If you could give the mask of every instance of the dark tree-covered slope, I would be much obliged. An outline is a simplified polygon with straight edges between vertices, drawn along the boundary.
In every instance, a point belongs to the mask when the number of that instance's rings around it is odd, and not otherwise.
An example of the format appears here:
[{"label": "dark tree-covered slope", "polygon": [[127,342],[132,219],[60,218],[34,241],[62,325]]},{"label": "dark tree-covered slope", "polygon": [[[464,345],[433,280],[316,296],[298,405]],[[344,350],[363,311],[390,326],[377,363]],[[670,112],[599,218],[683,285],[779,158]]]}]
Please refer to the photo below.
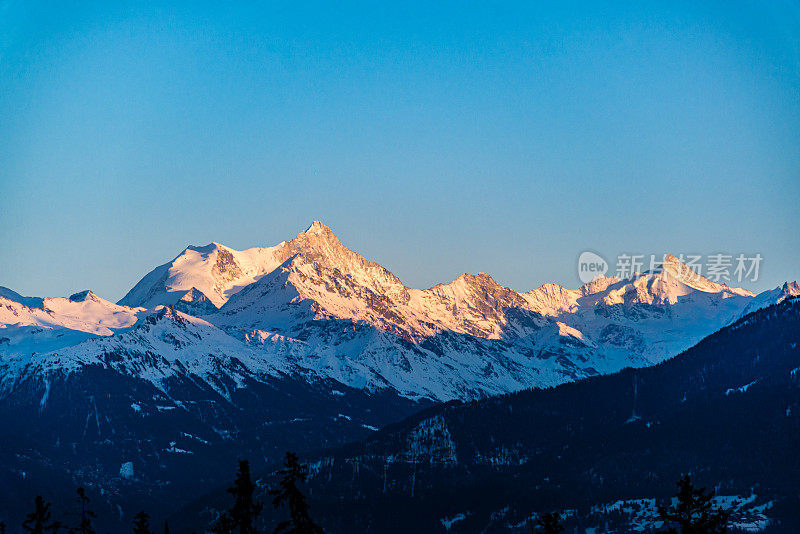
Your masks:
[{"label": "dark tree-covered slope", "polygon": [[452,403],[432,408],[384,430],[365,442],[311,458],[312,509],[331,532],[441,532],[447,524],[451,532],[502,531],[525,528],[531,513],[553,510],[575,510],[572,523],[588,525],[597,507],[620,500],[667,497],[682,473],[693,473],[698,483],[714,488],[719,495],[758,496],[757,502],[771,502],[764,514],[773,519],[772,530],[789,532],[798,527],[796,502],[800,481],[800,300],[795,299],[755,312],[712,335],[675,358],[651,368],[630,370],[543,390],[531,390],[469,403]]}]

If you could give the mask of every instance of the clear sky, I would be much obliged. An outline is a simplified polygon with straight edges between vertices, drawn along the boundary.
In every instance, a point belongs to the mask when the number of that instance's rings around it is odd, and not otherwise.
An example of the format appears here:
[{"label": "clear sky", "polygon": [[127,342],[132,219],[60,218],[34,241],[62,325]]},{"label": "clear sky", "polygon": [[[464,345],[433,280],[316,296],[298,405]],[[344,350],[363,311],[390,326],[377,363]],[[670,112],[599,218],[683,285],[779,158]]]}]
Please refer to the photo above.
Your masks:
[{"label": "clear sky", "polygon": [[115,301],[150,269],[175,257],[186,245],[217,241],[238,249],[288,240],[317,218],[330,226],[346,245],[389,268],[411,287],[427,287],[467,272],[485,271],[513,289],[528,290],[550,280],[577,287],[576,257],[587,248],[611,258],[619,253],[762,253],[761,280],[744,286],[759,291],[800,276],[800,2],[660,2],[601,3],[383,2],[344,3],[256,2],[231,6],[226,3],[0,1],[0,284],[29,295],[56,296],[87,288]]}]

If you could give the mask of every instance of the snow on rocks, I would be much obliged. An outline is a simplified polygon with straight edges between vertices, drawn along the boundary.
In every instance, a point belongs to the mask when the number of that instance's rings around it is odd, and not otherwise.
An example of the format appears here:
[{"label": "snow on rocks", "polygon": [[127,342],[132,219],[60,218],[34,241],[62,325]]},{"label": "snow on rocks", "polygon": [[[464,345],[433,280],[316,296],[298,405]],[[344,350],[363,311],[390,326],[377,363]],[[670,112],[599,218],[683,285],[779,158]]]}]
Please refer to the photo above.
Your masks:
[{"label": "snow on rocks", "polygon": [[134,478],[134,464],[130,461],[122,462],[119,473],[122,478],[129,480]]}]

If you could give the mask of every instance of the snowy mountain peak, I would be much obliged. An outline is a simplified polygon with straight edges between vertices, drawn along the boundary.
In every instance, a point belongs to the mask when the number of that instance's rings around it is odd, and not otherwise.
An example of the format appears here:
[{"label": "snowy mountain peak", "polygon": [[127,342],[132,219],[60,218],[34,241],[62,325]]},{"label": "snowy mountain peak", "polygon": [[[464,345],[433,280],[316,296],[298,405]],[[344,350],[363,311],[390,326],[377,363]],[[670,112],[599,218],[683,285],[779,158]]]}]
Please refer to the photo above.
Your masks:
[{"label": "snowy mountain peak", "polygon": [[800,296],[800,285],[796,282],[790,282],[786,281],[782,286],[779,286],[774,289],[765,291],[755,296],[738,316],[737,318],[743,317],[748,314],[771,305],[783,302],[785,300]]},{"label": "snowy mountain peak", "polygon": [[178,311],[175,307],[171,306],[159,306],[146,314],[139,319],[136,324],[138,326],[142,324],[155,324],[164,321],[173,322],[180,326],[185,325],[188,321],[197,324],[209,325],[207,322],[190,315]]},{"label": "snowy mountain peak", "polygon": [[583,296],[592,295],[603,291],[612,285],[620,281],[618,277],[612,276],[599,275],[589,282],[583,285],[579,290]]},{"label": "snowy mountain peak", "polygon": [[796,281],[790,282],[786,281],[783,285],[781,289],[784,295],[789,296],[800,296],[800,284]]},{"label": "snowy mountain peak", "polygon": [[224,247],[216,242],[212,242],[204,246],[192,245],[188,245],[181,255],[177,256],[179,257],[183,256],[187,251],[191,251],[196,252],[200,254],[206,255],[210,254],[219,248]]},{"label": "snowy mountain peak", "polygon": [[329,280],[347,278],[347,283],[362,286],[373,292],[401,299],[403,302],[408,300],[407,289],[395,275],[380,265],[367,259],[343,245],[329,228],[316,220],[307,231],[299,234],[293,239],[279,247],[278,256],[282,263],[294,256],[299,256],[298,260],[291,263],[295,266],[304,263],[312,264],[315,274],[311,275],[312,266],[303,270],[304,277]]},{"label": "snowy mountain peak", "polygon": [[727,285],[714,282],[703,276],[686,264],[673,254],[667,254],[664,259],[661,265],[662,272],[667,274],[673,278],[694,289],[705,292],[712,293],[728,292],[733,294],[745,296],[754,296],[753,293],[742,288],[731,288]]},{"label": "snowy mountain peak", "polygon": [[79,292],[75,293],[68,297],[69,300],[73,302],[83,302],[89,300],[98,301],[99,297],[94,293],[90,290],[87,289]]},{"label": "snowy mountain peak", "polygon": [[232,295],[271,271],[281,263],[279,252],[283,246],[265,248],[261,247],[240,251],[213,242],[204,246],[189,246],[171,261],[155,268],[143,278],[118,303],[122,305],[150,308],[160,305],[175,305],[190,292],[195,291],[184,300],[196,301],[195,292],[200,293],[216,308],[221,307]]},{"label": "snowy mountain peak", "polygon": [[205,294],[193,286],[174,304],[175,308],[184,313],[196,316],[201,316],[216,312],[218,308]]},{"label": "snowy mountain peak", "polygon": [[319,221],[315,219],[312,223],[303,233],[312,235],[317,234],[332,234],[331,229]]},{"label": "snowy mountain peak", "polygon": [[181,297],[179,301],[189,302],[202,301],[208,301],[208,298],[201,291],[194,287],[192,287]]},{"label": "snowy mountain peak", "polygon": [[282,257],[286,259],[297,253],[305,253],[306,256],[313,255],[320,257],[325,256],[332,257],[346,255],[354,253],[342,245],[331,229],[318,221],[314,221],[306,231],[300,233],[294,238],[283,245]]},{"label": "snowy mountain peak", "polygon": [[491,276],[484,272],[480,272],[475,274],[464,273],[449,284],[444,285],[464,285],[476,287],[503,287],[494,280]]},{"label": "snowy mountain peak", "polygon": [[682,261],[676,256],[672,254],[668,254],[664,256],[663,261],[660,266],[661,270],[670,274],[675,278],[689,280],[701,280],[711,282],[699,274],[696,270],[692,269],[689,265]]}]

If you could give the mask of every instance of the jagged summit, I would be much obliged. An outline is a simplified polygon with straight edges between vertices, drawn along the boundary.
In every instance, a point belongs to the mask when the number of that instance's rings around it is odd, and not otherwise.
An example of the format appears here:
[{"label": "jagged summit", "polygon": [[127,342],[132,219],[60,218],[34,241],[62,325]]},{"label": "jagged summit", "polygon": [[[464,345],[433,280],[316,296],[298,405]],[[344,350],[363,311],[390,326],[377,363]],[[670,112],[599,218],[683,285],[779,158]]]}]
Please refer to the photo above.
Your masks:
[{"label": "jagged summit", "polygon": [[90,290],[87,289],[82,291],[75,293],[68,297],[69,300],[73,302],[82,302],[88,300],[97,300],[100,298]]},{"label": "jagged summit", "polygon": [[184,250],[182,254],[186,253],[188,251],[193,251],[202,254],[209,254],[217,249],[222,248],[228,248],[216,242],[212,242],[204,246],[194,245],[188,245]]},{"label": "jagged summit", "polygon": [[474,275],[467,273],[462,274],[459,278],[469,282],[476,283],[486,283],[494,285],[500,285],[494,280],[492,276],[486,273],[481,271]]},{"label": "jagged summit", "polygon": [[790,282],[786,281],[781,288],[782,292],[787,295],[796,296],[800,295],[800,284],[796,281]]},{"label": "jagged summit", "polygon": [[494,280],[492,276],[484,272],[479,272],[475,274],[467,273],[463,273],[450,282],[437,284],[424,291],[431,291],[438,288],[442,288],[462,286],[491,286],[504,287]]},{"label": "jagged summit", "polygon": [[291,240],[279,245],[281,257],[283,261],[296,254],[302,254],[312,261],[325,261],[357,254],[344,246],[330,228],[318,221],[314,221],[305,231],[298,234]]},{"label": "jagged summit", "polygon": [[439,284],[422,292],[431,295],[435,295],[444,300],[449,307],[451,303],[471,306],[476,308],[489,306],[496,309],[500,307],[517,307],[524,306],[524,299],[522,295],[511,289],[498,283],[493,277],[483,271],[476,274],[464,273],[448,284]]},{"label": "jagged summit", "polygon": [[314,220],[311,224],[303,233],[306,234],[331,234],[333,233],[330,228],[318,220]]}]

